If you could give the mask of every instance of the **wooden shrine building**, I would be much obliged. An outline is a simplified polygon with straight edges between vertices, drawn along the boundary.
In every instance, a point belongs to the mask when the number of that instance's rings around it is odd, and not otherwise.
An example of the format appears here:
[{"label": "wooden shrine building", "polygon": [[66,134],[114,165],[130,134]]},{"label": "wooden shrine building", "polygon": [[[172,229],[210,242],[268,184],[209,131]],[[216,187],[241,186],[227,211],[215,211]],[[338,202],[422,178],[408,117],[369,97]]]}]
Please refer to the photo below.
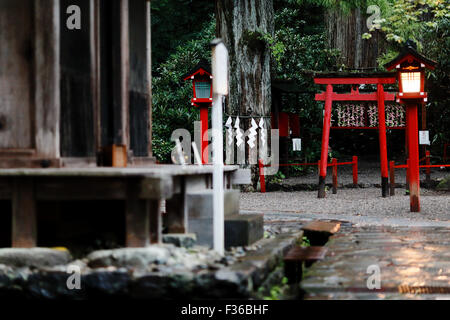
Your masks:
[{"label": "wooden shrine building", "polygon": [[[29,167],[61,167],[107,165],[137,165],[152,162],[151,137],[151,84],[150,19],[149,2],[145,0],[20,0],[5,0],[0,3],[0,147],[0,168]],[[78,5],[81,20],[80,29],[69,29],[68,20],[72,16],[66,12],[71,5]]]}]

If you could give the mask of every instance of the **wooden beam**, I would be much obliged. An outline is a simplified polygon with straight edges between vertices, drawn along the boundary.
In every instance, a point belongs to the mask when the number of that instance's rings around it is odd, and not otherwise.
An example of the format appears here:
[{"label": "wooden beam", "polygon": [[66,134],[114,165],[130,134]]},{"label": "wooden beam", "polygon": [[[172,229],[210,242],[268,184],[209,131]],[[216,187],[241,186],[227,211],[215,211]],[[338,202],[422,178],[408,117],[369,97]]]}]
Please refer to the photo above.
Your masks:
[{"label": "wooden beam", "polygon": [[[378,96],[376,92],[375,93],[365,94],[357,94],[353,93],[347,94],[343,94],[333,93],[332,96],[332,100],[335,101],[378,101]],[[385,94],[384,92],[384,100],[387,101],[395,101],[395,94],[386,92]],[[318,101],[325,101],[326,92],[322,92],[315,95],[315,100]]]},{"label": "wooden beam", "polygon": [[394,76],[395,77],[375,78],[377,77],[371,78],[338,78],[340,77],[332,78],[315,78],[314,81],[317,84],[392,84],[396,82],[396,77]]}]

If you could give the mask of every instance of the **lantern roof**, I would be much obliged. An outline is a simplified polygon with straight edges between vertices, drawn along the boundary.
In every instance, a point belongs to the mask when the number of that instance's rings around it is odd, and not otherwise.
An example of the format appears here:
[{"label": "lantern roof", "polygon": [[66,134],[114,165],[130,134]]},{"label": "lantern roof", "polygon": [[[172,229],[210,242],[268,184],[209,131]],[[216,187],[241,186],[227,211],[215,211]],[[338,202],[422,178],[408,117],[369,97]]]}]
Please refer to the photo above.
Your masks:
[{"label": "lantern roof", "polygon": [[186,74],[182,76],[183,80],[189,80],[196,76],[198,74],[210,76],[212,76],[210,64],[205,59],[201,59],[199,63],[192,69]]},{"label": "lantern roof", "polygon": [[408,40],[405,45],[403,49],[397,57],[391,61],[385,64],[384,67],[389,71],[393,69],[398,65],[402,63],[406,60],[412,58],[418,62],[423,64],[429,69],[434,70],[437,63],[433,60],[429,59],[417,52],[416,44],[412,40]]}]

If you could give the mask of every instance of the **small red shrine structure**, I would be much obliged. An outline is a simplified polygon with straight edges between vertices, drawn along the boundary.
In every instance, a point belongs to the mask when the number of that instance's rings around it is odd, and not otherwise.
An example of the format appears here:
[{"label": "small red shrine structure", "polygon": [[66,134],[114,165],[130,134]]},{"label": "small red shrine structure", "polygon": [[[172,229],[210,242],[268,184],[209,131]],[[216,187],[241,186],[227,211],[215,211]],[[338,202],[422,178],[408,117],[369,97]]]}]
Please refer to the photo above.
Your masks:
[{"label": "small red shrine structure", "polygon": [[[319,171],[319,185],[318,198],[325,198],[325,180],[327,173],[328,155],[329,139],[331,123],[332,107],[333,102],[354,101],[360,102],[367,101],[373,101],[377,103],[379,124],[378,126],[380,147],[382,197],[388,197],[388,166],[387,153],[386,130],[385,107],[385,101],[395,101],[395,94],[384,91],[384,84],[394,84],[397,78],[395,73],[327,73],[325,74],[319,74],[313,79],[316,84],[326,85],[326,91],[315,95],[315,100],[320,101],[325,101],[322,140],[321,157]],[[333,86],[339,85],[352,85],[351,93],[335,93]],[[360,85],[371,85],[376,86],[376,91],[371,93],[360,93],[358,89]],[[370,129],[367,127],[359,127],[359,129]]]},{"label": "small red shrine structure", "polygon": [[208,152],[205,151],[208,147],[208,110],[212,105],[213,98],[212,81],[213,77],[209,65],[205,60],[201,60],[187,75],[183,76],[183,81],[191,80],[193,83],[193,97],[191,100],[191,105],[198,107],[200,110],[201,130],[201,153],[202,163],[204,164],[208,163]]}]

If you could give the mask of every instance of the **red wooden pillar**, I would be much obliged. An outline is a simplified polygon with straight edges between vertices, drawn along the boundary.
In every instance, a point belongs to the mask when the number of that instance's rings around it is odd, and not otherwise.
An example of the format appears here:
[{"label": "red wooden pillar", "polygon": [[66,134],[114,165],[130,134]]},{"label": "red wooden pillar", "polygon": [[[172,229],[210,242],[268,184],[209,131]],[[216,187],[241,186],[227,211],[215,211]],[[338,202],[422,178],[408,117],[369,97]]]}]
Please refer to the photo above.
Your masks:
[{"label": "red wooden pillar", "polygon": [[337,187],[338,183],[337,176],[338,173],[337,160],[338,159],[334,158],[332,160],[332,192],[333,194],[337,194]]},{"label": "red wooden pillar", "polygon": [[385,108],[384,93],[384,89],[382,84],[378,84],[377,87],[378,112],[379,122],[379,138],[380,152],[381,174],[382,197],[388,197],[388,169],[387,150],[386,131]]},{"label": "red wooden pillar", "polygon": [[332,98],[333,88],[331,84],[327,84],[325,98],[325,108],[323,124],[322,140],[321,155],[319,177],[319,183],[318,198],[325,198],[326,195],[325,190],[325,182],[327,173],[328,155],[328,151],[330,128],[331,116],[332,102]]},{"label": "red wooden pillar", "polygon": [[208,105],[201,105],[200,108],[201,131],[201,151],[202,163],[207,165],[208,161],[208,156],[209,154],[207,149],[208,147]]},{"label": "red wooden pillar", "polygon": [[358,184],[358,158],[357,156],[353,156],[352,162],[353,162],[352,168],[353,180],[353,184],[355,188]]},{"label": "red wooden pillar", "polygon": [[420,212],[420,187],[419,164],[419,156],[418,133],[418,121],[417,104],[412,103],[406,105],[406,113],[408,124],[408,138],[409,160],[409,177],[410,203],[410,212]]}]

